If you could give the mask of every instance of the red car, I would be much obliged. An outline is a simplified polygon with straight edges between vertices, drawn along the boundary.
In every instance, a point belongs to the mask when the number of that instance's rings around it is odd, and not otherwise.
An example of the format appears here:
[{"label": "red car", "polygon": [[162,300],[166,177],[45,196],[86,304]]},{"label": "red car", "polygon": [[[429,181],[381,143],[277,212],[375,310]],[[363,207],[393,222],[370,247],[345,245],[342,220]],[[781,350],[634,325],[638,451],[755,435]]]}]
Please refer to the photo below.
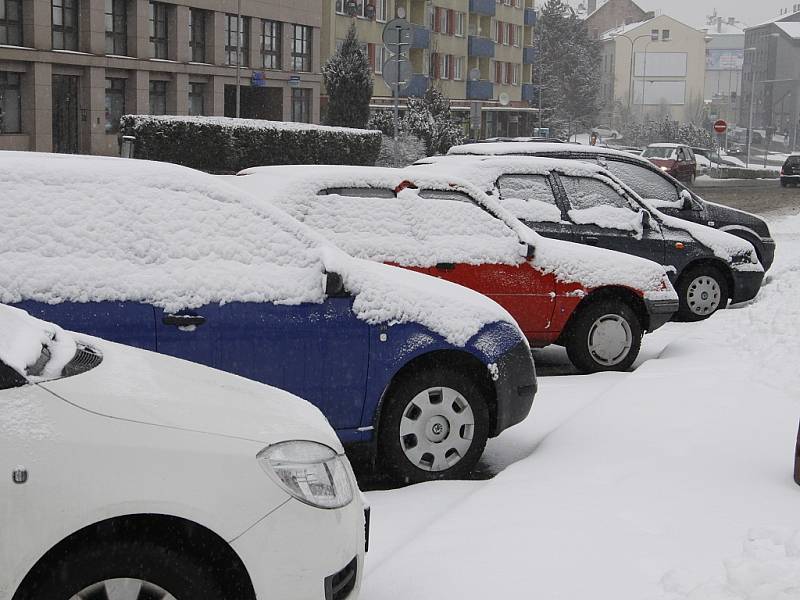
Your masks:
[{"label": "red car", "polygon": [[682,144],[664,143],[650,144],[642,153],[642,157],[646,158],[655,165],[676,179],[693,184],[697,174],[697,162],[693,151],[691,147]]},{"label": "red car", "polygon": [[628,369],[639,352],[642,334],[664,325],[678,308],[678,298],[661,265],[625,254],[540,237],[485,194],[469,184],[416,173],[412,182],[407,171],[380,168],[304,166],[300,167],[259,167],[243,171],[230,181],[259,197],[274,202],[354,256],[394,264],[466,286],[487,295],[508,310],[532,345],[543,346],[555,343],[564,345],[573,364],[584,372]]}]

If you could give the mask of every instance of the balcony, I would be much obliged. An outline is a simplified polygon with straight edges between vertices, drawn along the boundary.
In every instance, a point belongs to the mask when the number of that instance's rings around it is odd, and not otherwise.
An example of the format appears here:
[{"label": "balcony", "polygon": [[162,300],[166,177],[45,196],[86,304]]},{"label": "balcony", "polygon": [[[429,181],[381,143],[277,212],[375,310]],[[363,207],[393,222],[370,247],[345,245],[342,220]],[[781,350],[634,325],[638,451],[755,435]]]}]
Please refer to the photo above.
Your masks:
[{"label": "balcony", "polygon": [[400,97],[423,97],[429,86],[429,77],[421,74],[414,74],[407,88],[400,93]]},{"label": "balcony", "polygon": [[496,0],[469,0],[469,12],[485,16],[495,16],[496,12]]},{"label": "balcony", "polygon": [[472,100],[489,100],[493,99],[493,85],[490,81],[482,80],[477,81],[467,81],[466,92],[467,99]]},{"label": "balcony", "polygon": [[430,30],[421,25],[413,24],[411,47],[413,49],[428,49],[430,46]]},{"label": "balcony", "polygon": [[493,58],[495,55],[495,44],[491,39],[475,36],[469,36],[468,41],[468,56],[473,57],[480,57]]},{"label": "balcony", "polygon": [[532,47],[525,47],[523,50],[523,64],[536,64],[537,53],[536,48]]},{"label": "balcony", "polygon": [[538,14],[536,10],[532,8],[526,8],[524,12],[524,26],[535,26],[537,22],[537,18]]},{"label": "balcony", "polygon": [[538,85],[529,83],[524,83],[526,84],[522,84],[522,100],[534,103],[538,102]]}]

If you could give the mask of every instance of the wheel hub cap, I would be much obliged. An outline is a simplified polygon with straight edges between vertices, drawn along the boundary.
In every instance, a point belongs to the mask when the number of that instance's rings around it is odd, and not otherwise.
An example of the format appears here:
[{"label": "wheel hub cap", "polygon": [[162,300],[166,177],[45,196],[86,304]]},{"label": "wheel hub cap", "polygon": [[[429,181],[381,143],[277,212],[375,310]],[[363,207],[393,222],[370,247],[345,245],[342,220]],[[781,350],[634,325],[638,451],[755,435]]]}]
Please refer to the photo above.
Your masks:
[{"label": "wheel hub cap", "polygon": [[687,303],[691,311],[695,314],[704,316],[713,313],[719,307],[721,298],[721,291],[718,283],[713,277],[705,276],[701,276],[694,279],[690,284],[687,291]]},{"label": "wheel hub cap", "polygon": [[176,600],[170,593],[158,586],[149,582],[137,579],[123,578],[106,580],[89,586],[74,596],[69,600]]},{"label": "wheel hub cap", "polygon": [[428,471],[441,471],[451,468],[464,457],[471,447],[475,424],[474,414],[468,402],[458,391],[445,387],[426,389],[415,396],[407,405],[401,418],[399,435],[402,449],[407,459],[418,468]]},{"label": "wheel hub cap", "polygon": [[597,319],[590,328],[588,342],[590,353],[595,361],[605,366],[612,366],[623,361],[630,351],[633,341],[633,336],[629,325],[623,317],[615,314],[608,314]]}]

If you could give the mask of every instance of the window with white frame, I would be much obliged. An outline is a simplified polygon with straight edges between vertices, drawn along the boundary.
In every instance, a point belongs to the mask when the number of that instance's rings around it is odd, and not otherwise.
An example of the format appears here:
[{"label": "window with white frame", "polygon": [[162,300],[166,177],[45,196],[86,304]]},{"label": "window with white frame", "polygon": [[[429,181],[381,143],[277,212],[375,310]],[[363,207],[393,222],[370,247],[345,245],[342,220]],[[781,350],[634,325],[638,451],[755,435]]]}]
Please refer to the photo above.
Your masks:
[{"label": "window with white frame", "polygon": [[375,73],[382,74],[383,65],[386,60],[386,48],[381,44],[377,44],[375,50]]},{"label": "window with white frame", "polygon": [[459,81],[463,80],[464,76],[465,57],[460,56],[455,58],[454,71],[453,79]]},{"label": "window with white frame", "polygon": [[448,11],[445,9],[438,9],[438,31],[443,33],[447,33],[448,29]]},{"label": "window with white frame", "polygon": [[452,55],[445,54],[441,55],[441,59],[440,78],[445,80],[450,78],[451,69],[452,61]]},{"label": "window with white frame", "polygon": [[519,85],[520,75],[520,65],[518,64],[513,64],[512,75],[512,82],[511,80],[512,85]]},{"label": "window with white frame", "polygon": [[514,27],[513,46],[520,47],[523,36],[522,25],[515,25]]},{"label": "window with white frame", "polygon": [[461,37],[465,36],[465,31],[466,13],[462,12],[457,12],[455,18],[455,35]]},{"label": "window with white frame", "polygon": [[388,0],[376,0],[376,19],[381,22],[387,21],[388,17]]}]

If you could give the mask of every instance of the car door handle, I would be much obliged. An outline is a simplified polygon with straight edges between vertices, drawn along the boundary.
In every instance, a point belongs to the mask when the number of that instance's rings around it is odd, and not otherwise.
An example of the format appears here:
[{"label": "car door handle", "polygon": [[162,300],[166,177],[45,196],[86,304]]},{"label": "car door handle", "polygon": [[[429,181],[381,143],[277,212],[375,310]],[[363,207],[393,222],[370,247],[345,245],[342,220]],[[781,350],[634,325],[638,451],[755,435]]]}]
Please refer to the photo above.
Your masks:
[{"label": "car door handle", "polygon": [[435,267],[439,270],[446,271],[451,271],[455,269],[455,264],[453,263],[446,263],[442,262],[444,263],[437,263]]},{"label": "car door handle", "polygon": [[599,243],[599,238],[594,236],[584,236],[583,238],[583,242],[588,245],[597,246]]},{"label": "car door handle", "polygon": [[169,325],[178,327],[199,326],[203,325],[206,321],[206,317],[200,315],[184,314],[167,314],[162,317],[162,323],[165,325]]}]

